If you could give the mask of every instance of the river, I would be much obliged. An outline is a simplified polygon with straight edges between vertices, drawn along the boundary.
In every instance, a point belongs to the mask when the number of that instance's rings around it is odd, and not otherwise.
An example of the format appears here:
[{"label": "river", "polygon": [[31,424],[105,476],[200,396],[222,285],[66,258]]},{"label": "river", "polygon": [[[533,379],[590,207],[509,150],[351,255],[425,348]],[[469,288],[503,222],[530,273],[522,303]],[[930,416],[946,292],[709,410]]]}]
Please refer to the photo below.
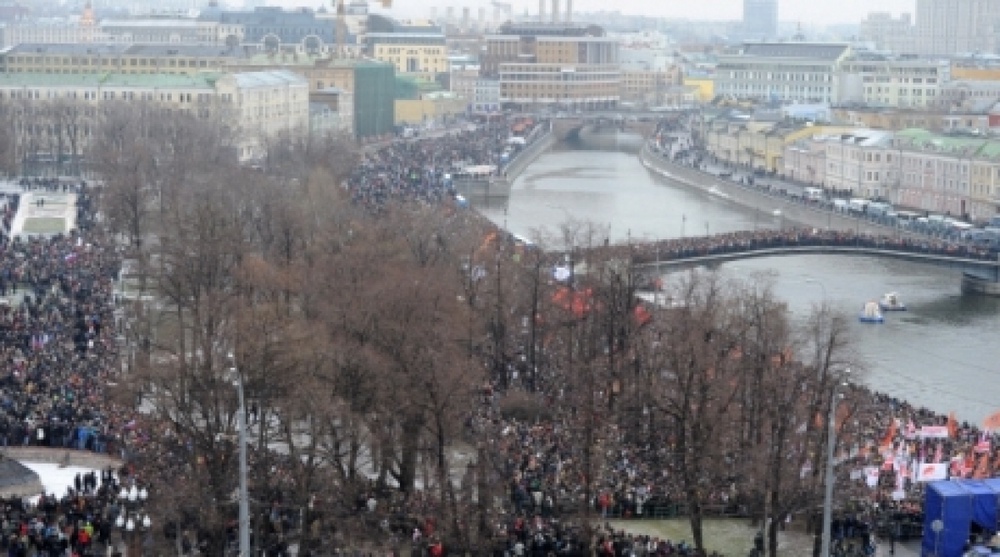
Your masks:
[{"label": "river", "polygon": [[[861,376],[868,386],[943,413],[955,411],[959,418],[977,423],[1000,407],[1000,299],[961,295],[958,270],[876,257],[803,255],[741,260],[720,266],[723,271],[738,277],[767,274],[774,283],[776,293],[788,303],[793,320],[802,321],[814,305],[826,301],[849,316],[852,342],[865,369]],[[546,238],[548,245],[559,245],[559,229],[563,223],[592,223],[614,242],[710,234],[759,228],[778,228],[786,224],[769,212],[745,208],[724,199],[671,182],[646,170],[632,153],[562,149],[545,153],[514,182],[509,201],[476,207],[494,222],[528,238]],[[897,291],[910,311],[887,314],[884,325],[863,325],[853,318],[864,302],[890,291]]]}]

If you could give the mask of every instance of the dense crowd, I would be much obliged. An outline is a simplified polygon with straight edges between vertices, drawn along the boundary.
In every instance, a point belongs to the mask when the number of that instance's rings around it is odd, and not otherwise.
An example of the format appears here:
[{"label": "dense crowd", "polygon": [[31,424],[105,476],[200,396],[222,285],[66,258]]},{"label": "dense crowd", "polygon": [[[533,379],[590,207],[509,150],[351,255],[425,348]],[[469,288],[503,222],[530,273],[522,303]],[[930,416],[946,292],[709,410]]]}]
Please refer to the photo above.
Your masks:
[{"label": "dense crowd", "polygon": [[483,176],[503,176],[505,168],[534,137],[541,123],[531,122],[529,126],[522,123],[524,137],[511,143],[511,122],[499,117],[479,126],[419,140],[398,140],[388,145],[365,152],[363,160],[347,182],[354,202],[376,209],[388,202],[404,200],[436,203],[454,196],[454,182],[471,169]]},{"label": "dense crowd", "polygon": [[[21,187],[26,191],[75,191],[79,194],[76,232],[47,238],[13,238],[9,230],[21,198],[16,194],[0,200],[0,356],[6,364],[0,374],[0,444],[73,448],[121,454],[125,440],[135,436],[133,416],[110,403],[104,391],[118,362],[114,336],[114,278],[121,264],[113,247],[95,234],[90,196],[86,186],[27,180]],[[573,510],[589,504],[596,516],[642,518],[683,499],[683,494],[661,463],[664,456],[654,448],[618,448],[600,455],[606,462],[590,494],[583,492],[583,448],[572,441],[565,418],[528,420],[499,416],[497,385],[485,386],[480,412],[468,421],[472,433],[501,432],[488,441],[497,463],[495,481],[504,487],[505,508],[494,527],[497,555],[579,555],[582,551],[584,530]],[[374,209],[397,198],[437,204],[454,196],[452,181],[465,167],[485,166],[498,175],[524,145],[509,142],[510,121],[502,120],[469,130],[416,141],[402,140],[367,153],[347,184],[355,202]],[[58,554],[106,544],[119,509],[115,496],[122,475],[101,474],[100,481],[82,483],[63,496],[45,495],[35,503],[17,498],[0,501],[1,546],[9,555]],[[937,240],[802,229],[765,230],[668,240],[635,247],[639,263],[778,246],[851,245],[982,258],[991,256],[968,246]],[[948,425],[949,418],[878,393],[867,394],[880,410],[864,432],[866,445],[876,447],[888,440],[893,452],[946,462],[974,454],[988,440],[992,445],[973,467],[962,465],[954,469],[957,475],[1000,475],[1000,453],[993,449],[1000,440],[969,424],[954,424],[954,435],[938,441],[913,437],[907,426]],[[920,522],[921,485],[911,479],[903,497],[897,497],[897,468],[886,468],[884,451],[855,451],[849,465],[880,467],[880,479],[863,505],[836,518],[835,535],[844,540],[899,522]],[[405,533],[413,545],[433,555],[440,544],[433,519],[439,507],[430,494],[417,494],[407,499],[372,488],[358,496],[357,511],[373,515],[373,528]],[[687,543],[627,534],[603,526],[596,535],[599,555],[697,555]],[[282,493],[266,494],[275,506],[264,538],[284,552],[284,534],[301,520],[281,504]],[[710,505],[740,511],[727,485],[709,488]],[[187,454],[180,439],[172,458]],[[556,386],[547,384],[553,403],[558,397]],[[275,464],[277,476],[293,467]]]}]

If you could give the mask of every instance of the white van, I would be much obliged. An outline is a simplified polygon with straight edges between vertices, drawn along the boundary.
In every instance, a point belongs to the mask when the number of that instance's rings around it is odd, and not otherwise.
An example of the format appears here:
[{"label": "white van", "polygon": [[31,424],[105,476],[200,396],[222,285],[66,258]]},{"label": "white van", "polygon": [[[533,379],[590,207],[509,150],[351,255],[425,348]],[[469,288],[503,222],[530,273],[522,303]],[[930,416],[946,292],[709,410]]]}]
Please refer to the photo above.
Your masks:
[{"label": "white van", "polygon": [[869,200],[860,198],[851,198],[848,204],[848,208],[849,212],[859,214],[865,213],[867,207],[869,203]]},{"label": "white van", "polygon": [[847,212],[849,208],[848,200],[840,199],[835,199],[833,202],[833,207],[835,211],[840,212]]},{"label": "white van", "polygon": [[825,198],[823,190],[819,188],[807,187],[803,189],[803,195],[806,200],[811,201],[821,201]]}]

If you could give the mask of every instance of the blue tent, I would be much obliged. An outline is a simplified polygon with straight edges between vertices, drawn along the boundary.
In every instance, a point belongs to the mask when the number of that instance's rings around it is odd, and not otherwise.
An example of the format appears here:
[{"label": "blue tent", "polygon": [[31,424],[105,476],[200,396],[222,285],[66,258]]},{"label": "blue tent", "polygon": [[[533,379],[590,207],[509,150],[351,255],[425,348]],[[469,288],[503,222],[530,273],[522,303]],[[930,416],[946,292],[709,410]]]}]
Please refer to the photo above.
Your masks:
[{"label": "blue tent", "polygon": [[[998,531],[998,516],[1000,508],[1000,477],[995,479],[940,481],[930,482],[927,486],[924,507],[924,522],[922,548],[922,557],[960,557],[970,534],[971,526],[974,522],[991,533]],[[940,520],[942,527],[939,532],[934,532],[933,525],[936,520]]]}]

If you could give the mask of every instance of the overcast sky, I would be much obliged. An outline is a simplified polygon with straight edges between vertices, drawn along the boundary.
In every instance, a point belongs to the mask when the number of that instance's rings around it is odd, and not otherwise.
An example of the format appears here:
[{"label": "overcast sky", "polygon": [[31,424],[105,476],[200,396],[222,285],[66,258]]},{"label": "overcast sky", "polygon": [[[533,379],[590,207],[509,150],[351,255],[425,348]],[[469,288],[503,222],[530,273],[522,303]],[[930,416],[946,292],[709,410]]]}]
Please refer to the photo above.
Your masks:
[{"label": "overcast sky", "polygon": [[[658,17],[723,20],[741,19],[743,0],[573,0],[575,11],[617,10],[629,14],[645,14]],[[871,11],[887,11],[897,15],[902,12],[913,12],[915,0],[779,0],[779,20],[809,24],[858,23]],[[487,8],[487,14],[492,15],[490,0],[393,0],[393,7],[389,14],[400,18],[429,17],[431,7],[437,7],[439,15],[443,15],[447,6],[454,6],[456,15],[461,13],[461,7],[472,7],[472,18],[477,17],[477,8],[483,6]],[[526,9],[534,15],[538,9],[538,0],[506,0],[513,4],[516,13],[521,14]],[[313,0],[269,0],[286,7],[302,6],[317,7],[322,4]],[[373,6],[378,4],[377,0],[370,0]],[[551,0],[546,0],[546,5],[551,7]],[[565,0],[560,0],[561,5],[565,7]],[[381,7],[374,10],[382,13]]]}]

